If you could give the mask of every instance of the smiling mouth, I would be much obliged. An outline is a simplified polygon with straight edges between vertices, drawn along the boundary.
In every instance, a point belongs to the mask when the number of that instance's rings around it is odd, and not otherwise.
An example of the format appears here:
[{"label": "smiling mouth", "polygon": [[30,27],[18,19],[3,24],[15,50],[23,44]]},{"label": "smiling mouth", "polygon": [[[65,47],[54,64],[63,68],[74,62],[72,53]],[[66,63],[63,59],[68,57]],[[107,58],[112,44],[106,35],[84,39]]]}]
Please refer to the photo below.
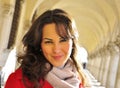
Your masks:
[{"label": "smiling mouth", "polygon": [[54,56],[52,57],[56,60],[60,60],[62,57],[62,55],[58,55],[60,56]]}]

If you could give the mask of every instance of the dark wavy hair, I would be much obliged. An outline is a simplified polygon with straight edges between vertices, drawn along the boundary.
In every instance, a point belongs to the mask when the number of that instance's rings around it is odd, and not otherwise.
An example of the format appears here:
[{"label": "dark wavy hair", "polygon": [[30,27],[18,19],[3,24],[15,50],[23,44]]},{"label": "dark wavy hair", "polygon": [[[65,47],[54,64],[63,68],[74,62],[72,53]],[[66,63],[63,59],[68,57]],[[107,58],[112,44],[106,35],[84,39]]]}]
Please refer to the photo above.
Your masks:
[{"label": "dark wavy hair", "polygon": [[[31,88],[37,88],[42,87],[42,84],[39,84],[39,81],[42,80],[44,81],[44,78],[46,75],[52,68],[53,67],[51,63],[48,62],[46,58],[44,56],[41,50],[42,34],[42,32],[44,25],[52,23],[55,23],[57,28],[56,29],[57,32],[59,36],[63,37],[72,38],[73,42],[73,48],[72,52],[70,56],[74,63],[76,68],[82,79],[84,79],[84,78],[81,72],[80,73],[80,68],[77,61],[75,57],[76,49],[76,42],[77,38],[75,33],[77,33],[75,28],[73,27],[73,23],[72,18],[70,18],[66,12],[60,9],[55,9],[53,10],[48,10],[39,16],[33,23],[28,31],[25,35],[22,40],[24,46],[25,52],[23,55],[19,55],[18,58],[18,60],[21,64],[21,66],[23,74],[23,79],[24,83],[26,86],[27,88],[27,84],[25,78],[26,77],[27,77],[29,81],[33,83],[34,86]],[[47,64],[49,63],[49,67],[48,65],[46,68],[46,64]]]}]

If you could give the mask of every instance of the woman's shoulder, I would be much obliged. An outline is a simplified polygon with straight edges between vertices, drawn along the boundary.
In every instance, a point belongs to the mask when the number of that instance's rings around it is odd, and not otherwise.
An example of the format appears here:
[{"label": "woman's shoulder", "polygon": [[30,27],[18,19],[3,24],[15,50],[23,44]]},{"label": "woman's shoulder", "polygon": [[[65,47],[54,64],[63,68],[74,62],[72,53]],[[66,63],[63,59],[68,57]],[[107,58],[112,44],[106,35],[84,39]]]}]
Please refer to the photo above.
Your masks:
[{"label": "woman's shoulder", "polygon": [[14,79],[12,80],[17,79],[22,79],[22,70],[23,69],[19,68],[14,71],[16,72],[11,73],[8,78],[8,80],[10,79]]},{"label": "woman's shoulder", "polygon": [[12,73],[11,73],[9,77],[17,79],[22,79],[22,70],[23,69],[20,68],[16,69],[16,71]]},{"label": "woman's shoulder", "polygon": [[[8,78],[7,82],[6,83],[5,88],[25,88],[24,85],[23,81],[22,80],[22,69],[20,68],[16,70],[16,71],[11,74],[10,75]],[[41,88],[53,88],[45,79],[44,81],[40,80],[40,84],[43,84],[43,87]],[[31,84],[27,79],[28,84],[31,85]]]},{"label": "woman's shoulder", "polygon": [[5,84],[5,88],[25,88],[20,86],[22,86],[20,81],[22,78],[22,69],[18,68],[20,69],[18,69],[14,72],[10,74]]}]

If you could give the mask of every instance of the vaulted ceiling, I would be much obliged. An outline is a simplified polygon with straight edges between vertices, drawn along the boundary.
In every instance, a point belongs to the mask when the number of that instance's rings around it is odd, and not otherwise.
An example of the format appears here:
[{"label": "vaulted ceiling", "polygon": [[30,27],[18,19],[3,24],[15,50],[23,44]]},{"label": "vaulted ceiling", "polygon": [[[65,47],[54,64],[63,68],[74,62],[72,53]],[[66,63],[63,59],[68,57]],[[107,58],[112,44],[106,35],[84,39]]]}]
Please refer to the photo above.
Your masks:
[{"label": "vaulted ceiling", "polygon": [[[87,49],[89,53],[93,53],[102,47],[106,46],[109,42],[114,42],[119,34],[120,32],[120,7],[119,9],[120,4],[120,0],[23,0],[24,7],[22,8],[25,10],[25,14],[24,17],[25,21],[31,21],[35,11],[37,11],[37,16],[44,12],[45,10],[50,9],[57,8],[61,8],[65,10],[75,19],[79,34],[79,43]],[[8,0],[4,0],[4,2],[8,3]],[[9,0],[11,1],[10,3],[14,2],[14,0]]]}]

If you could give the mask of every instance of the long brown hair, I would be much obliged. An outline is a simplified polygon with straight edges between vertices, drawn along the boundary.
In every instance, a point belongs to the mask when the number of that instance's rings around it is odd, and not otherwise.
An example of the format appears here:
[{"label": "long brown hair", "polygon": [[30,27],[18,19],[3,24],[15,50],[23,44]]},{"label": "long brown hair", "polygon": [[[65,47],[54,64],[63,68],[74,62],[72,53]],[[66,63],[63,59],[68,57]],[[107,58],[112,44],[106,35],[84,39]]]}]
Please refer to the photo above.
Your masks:
[{"label": "long brown hair", "polygon": [[[77,38],[75,33],[77,33],[75,28],[73,26],[73,22],[69,15],[64,11],[60,9],[55,9],[53,10],[48,10],[41,15],[35,20],[30,28],[23,38],[23,40],[22,41],[25,49],[25,53],[23,55],[19,55],[18,58],[18,60],[21,64],[21,66],[23,74],[23,80],[26,85],[24,76],[25,77],[27,77],[29,81],[33,83],[34,87],[32,88],[38,88],[43,86],[40,84],[39,83],[40,80],[43,80],[44,82],[44,78],[47,74],[52,68],[53,67],[52,64],[50,64],[44,56],[41,50],[41,46],[42,36],[42,32],[44,25],[51,23],[55,23],[57,28],[56,29],[57,32],[59,36],[67,38],[72,38],[73,42],[73,49],[70,57],[71,57],[80,76],[84,84],[84,76],[81,71],[81,67],[80,67],[78,62],[76,58],[75,57],[77,42]],[[46,64],[49,63],[49,68],[46,67]]]}]

